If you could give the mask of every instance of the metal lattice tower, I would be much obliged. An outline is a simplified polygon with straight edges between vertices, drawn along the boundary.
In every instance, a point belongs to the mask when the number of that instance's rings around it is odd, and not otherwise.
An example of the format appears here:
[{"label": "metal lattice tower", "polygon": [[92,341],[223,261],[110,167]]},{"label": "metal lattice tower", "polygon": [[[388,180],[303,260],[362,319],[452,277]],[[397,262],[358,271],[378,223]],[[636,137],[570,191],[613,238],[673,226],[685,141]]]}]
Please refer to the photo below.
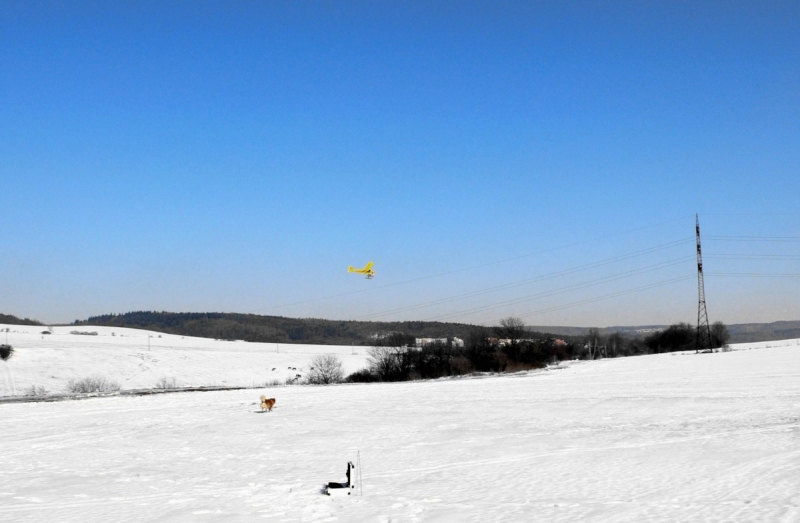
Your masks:
[{"label": "metal lattice tower", "polygon": [[712,351],[712,344],[705,299],[702,258],[701,253],[701,246],[699,218],[696,213],[696,233],[697,255],[698,279],[698,294],[699,298],[697,327],[696,340],[696,352],[707,351]]}]

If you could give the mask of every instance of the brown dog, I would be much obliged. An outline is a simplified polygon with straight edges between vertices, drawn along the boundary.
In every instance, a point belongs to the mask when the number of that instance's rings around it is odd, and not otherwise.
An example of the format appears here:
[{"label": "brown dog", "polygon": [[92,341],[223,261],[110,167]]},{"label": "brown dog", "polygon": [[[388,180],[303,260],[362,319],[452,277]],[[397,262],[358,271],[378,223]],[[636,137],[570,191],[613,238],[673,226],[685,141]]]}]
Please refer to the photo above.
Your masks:
[{"label": "brown dog", "polygon": [[276,398],[266,398],[266,396],[262,394],[261,399],[261,408],[262,412],[266,410],[270,412],[271,412],[276,402]]}]

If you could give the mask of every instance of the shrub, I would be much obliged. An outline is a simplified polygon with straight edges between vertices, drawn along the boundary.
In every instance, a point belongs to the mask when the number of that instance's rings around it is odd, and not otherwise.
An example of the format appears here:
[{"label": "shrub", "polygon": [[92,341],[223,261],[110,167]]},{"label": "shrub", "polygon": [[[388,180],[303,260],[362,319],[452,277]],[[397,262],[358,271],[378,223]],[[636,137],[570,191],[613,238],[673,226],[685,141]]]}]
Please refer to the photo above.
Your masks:
[{"label": "shrub", "polygon": [[0,360],[6,361],[13,355],[14,351],[12,346],[3,343],[0,347]]},{"label": "shrub", "polygon": [[462,355],[456,357],[452,360],[451,365],[453,372],[457,375],[463,375],[468,374],[474,371],[474,367],[466,356]]},{"label": "shrub", "polygon": [[517,362],[515,361],[508,364],[504,370],[504,372],[513,373],[540,369],[545,367],[545,365],[540,363],[535,363]]},{"label": "shrub", "polygon": [[175,389],[179,387],[176,378],[172,377],[170,378],[162,377],[156,384],[156,388],[161,389]]},{"label": "shrub", "polygon": [[71,393],[82,393],[105,392],[115,392],[120,390],[121,386],[117,383],[101,376],[94,376],[76,380],[70,380],[67,385],[67,391]]},{"label": "shrub", "polygon": [[45,395],[49,392],[42,386],[31,385],[28,389],[25,390],[24,395],[27,396],[41,396]]},{"label": "shrub", "polygon": [[381,381],[379,377],[372,373],[367,369],[363,369],[350,374],[346,379],[346,381],[352,383],[370,383],[377,382]]},{"label": "shrub", "polygon": [[253,388],[261,388],[280,387],[286,385],[285,381],[275,378],[266,381],[260,384],[253,383]]}]

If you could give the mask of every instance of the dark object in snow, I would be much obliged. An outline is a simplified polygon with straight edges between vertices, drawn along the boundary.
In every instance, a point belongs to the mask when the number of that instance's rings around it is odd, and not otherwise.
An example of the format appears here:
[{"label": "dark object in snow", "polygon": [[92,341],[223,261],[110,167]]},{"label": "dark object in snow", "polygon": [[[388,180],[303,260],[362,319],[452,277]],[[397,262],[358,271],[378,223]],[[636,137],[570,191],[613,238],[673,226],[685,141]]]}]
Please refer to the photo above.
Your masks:
[{"label": "dark object in snow", "polygon": [[325,489],[325,494],[332,496],[351,495],[355,488],[355,478],[352,472],[355,468],[355,466],[352,461],[348,461],[346,474],[347,480],[345,483],[333,482],[328,483]]},{"label": "dark object in snow", "polygon": [[0,360],[6,361],[13,355],[14,351],[13,347],[9,345],[3,344],[0,347]]}]

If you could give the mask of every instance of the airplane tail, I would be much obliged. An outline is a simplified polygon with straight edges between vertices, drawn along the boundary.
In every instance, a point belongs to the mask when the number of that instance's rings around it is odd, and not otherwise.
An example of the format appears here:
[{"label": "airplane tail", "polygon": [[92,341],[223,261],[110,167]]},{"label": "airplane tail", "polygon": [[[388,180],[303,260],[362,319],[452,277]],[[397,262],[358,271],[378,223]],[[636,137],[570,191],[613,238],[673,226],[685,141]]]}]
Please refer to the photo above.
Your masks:
[{"label": "airplane tail", "polygon": [[354,267],[350,266],[348,266],[348,272],[355,272],[355,271]]}]

